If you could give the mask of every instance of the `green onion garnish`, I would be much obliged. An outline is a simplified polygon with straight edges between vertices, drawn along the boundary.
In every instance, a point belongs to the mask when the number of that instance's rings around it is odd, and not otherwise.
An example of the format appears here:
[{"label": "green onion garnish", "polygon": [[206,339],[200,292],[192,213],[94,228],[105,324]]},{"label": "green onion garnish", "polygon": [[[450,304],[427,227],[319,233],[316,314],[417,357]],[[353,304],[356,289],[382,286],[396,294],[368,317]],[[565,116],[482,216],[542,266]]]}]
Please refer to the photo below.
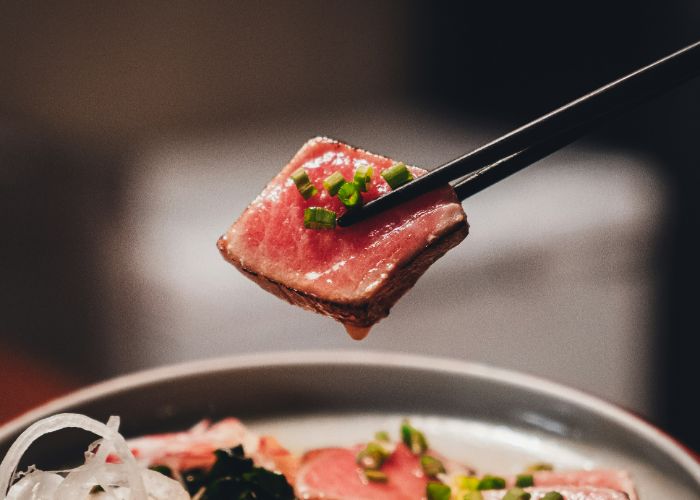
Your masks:
[{"label": "green onion garnish", "polygon": [[340,188],[345,182],[343,175],[338,171],[336,171],[325,179],[323,183],[324,188],[326,189],[331,196],[335,196]]},{"label": "green onion garnish", "polygon": [[388,476],[384,473],[380,471],[376,470],[369,469],[364,471],[365,478],[372,482],[380,482],[384,483],[388,481]]},{"label": "green onion garnish", "polygon": [[437,477],[438,474],[445,473],[445,468],[441,461],[434,457],[427,455],[421,455],[420,460],[421,466],[426,476],[433,478]]},{"label": "green onion garnish", "polygon": [[463,500],[483,500],[483,495],[478,491],[469,491],[464,495]]},{"label": "green onion garnish", "polygon": [[513,488],[508,490],[506,494],[504,495],[502,500],[530,500],[531,496],[530,493],[526,492],[520,488]]},{"label": "green onion garnish", "polygon": [[364,469],[379,469],[383,463],[390,455],[388,451],[383,448],[380,444],[371,441],[367,446],[358,453],[356,457],[356,463]]},{"label": "green onion garnish", "polygon": [[358,187],[353,183],[345,182],[339,189],[337,193],[338,197],[343,204],[348,208],[353,208],[361,204],[362,199]]},{"label": "green onion garnish", "polygon": [[317,190],[310,180],[307,173],[303,167],[301,167],[291,174],[291,177],[300,193],[305,199],[307,199],[316,194]]},{"label": "green onion garnish", "polygon": [[564,500],[564,498],[559,492],[555,491],[551,491],[547,493],[540,499],[543,500]]},{"label": "green onion garnish", "polygon": [[436,482],[429,482],[426,488],[426,495],[428,500],[450,500],[451,492],[450,487],[442,483]]},{"label": "green onion garnish", "polygon": [[477,490],[481,490],[504,489],[506,485],[506,480],[498,476],[486,475],[480,480]]},{"label": "green onion garnish", "polygon": [[544,462],[539,462],[531,464],[525,469],[528,471],[552,471],[554,468],[552,464]]},{"label": "green onion garnish", "polygon": [[303,167],[301,167],[291,174],[291,177],[297,187],[300,188],[305,185],[310,183],[310,180],[306,171]]},{"label": "green onion garnish", "polygon": [[304,224],[305,228],[318,230],[325,229],[334,229],[336,225],[336,212],[319,207],[311,207],[304,210]]},{"label": "green onion garnish", "polygon": [[371,178],[373,174],[373,167],[370,165],[364,165],[357,168],[354,175],[354,182],[357,186],[360,191],[365,192],[367,191]]},{"label": "green onion garnish", "polygon": [[411,426],[409,420],[403,420],[401,427],[401,435],[403,443],[410,449],[412,453],[418,455],[424,453],[428,448],[427,441],[423,433]]},{"label": "green onion garnish", "polygon": [[404,163],[397,163],[391,167],[382,171],[381,175],[393,190],[408,182],[413,180],[413,176]]},{"label": "green onion garnish", "polygon": [[299,188],[298,189],[300,193],[304,199],[308,199],[313,196],[317,193],[317,189],[313,184],[309,183]]},{"label": "green onion garnish", "polygon": [[530,487],[534,485],[534,478],[532,474],[519,474],[521,475],[517,475],[515,485],[522,488],[526,487]]},{"label": "green onion garnish", "polygon": [[377,431],[374,436],[375,440],[380,441],[386,442],[390,442],[390,436],[388,432],[384,431]]},{"label": "green onion garnish", "polygon": [[477,490],[480,481],[478,477],[462,476],[457,476],[457,484],[460,489],[465,490]]}]

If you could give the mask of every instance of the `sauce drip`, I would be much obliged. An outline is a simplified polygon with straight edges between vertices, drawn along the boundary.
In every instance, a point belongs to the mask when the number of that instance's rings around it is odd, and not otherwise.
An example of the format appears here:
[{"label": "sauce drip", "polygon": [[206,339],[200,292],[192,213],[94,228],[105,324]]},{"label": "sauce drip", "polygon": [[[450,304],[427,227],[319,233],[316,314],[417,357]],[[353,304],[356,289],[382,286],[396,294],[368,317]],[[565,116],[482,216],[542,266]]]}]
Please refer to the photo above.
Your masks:
[{"label": "sauce drip", "polygon": [[363,340],[370,332],[371,327],[359,327],[354,325],[348,324],[344,324],[345,329],[351,338],[357,341]]}]

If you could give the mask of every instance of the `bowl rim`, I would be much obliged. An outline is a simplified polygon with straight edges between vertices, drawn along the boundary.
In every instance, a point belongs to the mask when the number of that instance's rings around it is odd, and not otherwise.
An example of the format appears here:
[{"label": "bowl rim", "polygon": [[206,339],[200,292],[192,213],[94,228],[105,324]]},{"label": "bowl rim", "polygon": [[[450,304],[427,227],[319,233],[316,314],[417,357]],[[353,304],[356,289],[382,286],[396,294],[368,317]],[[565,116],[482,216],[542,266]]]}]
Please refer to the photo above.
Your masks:
[{"label": "bowl rim", "polygon": [[619,425],[665,452],[687,471],[700,486],[700,461],[677,440],[634,413],[577,389],[530,374],[471,361],[396,352],[329,349],[322,350],[279,351],[237,355],[177,363],[138,371],[108,379],[82,388],[43,404],[14,418],[0,426],[0,443],[16,435],[37,420],[62,411],[66,408],[83,404],[97,398],[129,391],[136,388],[175,379],[215,372],[266,367],[283,367],[322,365],[359,365],[424,370],[460,376],[467,376],[517,387],[561,400],[575,406],[581,406]]}]

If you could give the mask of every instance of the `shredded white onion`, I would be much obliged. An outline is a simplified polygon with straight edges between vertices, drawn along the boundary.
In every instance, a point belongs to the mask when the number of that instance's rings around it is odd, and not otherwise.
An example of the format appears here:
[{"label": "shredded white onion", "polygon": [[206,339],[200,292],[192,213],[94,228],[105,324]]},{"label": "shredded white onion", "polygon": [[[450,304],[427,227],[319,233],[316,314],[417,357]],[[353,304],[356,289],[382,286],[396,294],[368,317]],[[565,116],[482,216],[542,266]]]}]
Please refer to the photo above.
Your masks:
[{"label": "shredded white onion", "polygon": [[39,471],[33,471],[25,476],[11,488],[10,493],[5,497],[9,500],[40,499],[45,499],[52,498],[52,494],[58,485],[63,481],[63,477],[54,473]]},{"label": "shredded white onion", "polygon": [[[119,417],[111,417],[106,425],[87,416],[76,414],[59,414],[36,422],[21,434],[10,448],[0,465],[0,498],[6,500],[79,500],[88,498],[94,486],[101,486],[104,491],[94,495],[94,499],[125,500],[186,500],[191,498],[179,483],[163,475],[138,465],[125,440],[118,432]],[[86,453],[84,464],[67,472],[65,478],[58,474],[31,469],[12,485],[17,467],[22,457],[33,442],[46,434],[67,428],[81,428],[102,438],[91,445]],[[122,463],[107,463],[106,458],[111,455],[117,456]]]}]

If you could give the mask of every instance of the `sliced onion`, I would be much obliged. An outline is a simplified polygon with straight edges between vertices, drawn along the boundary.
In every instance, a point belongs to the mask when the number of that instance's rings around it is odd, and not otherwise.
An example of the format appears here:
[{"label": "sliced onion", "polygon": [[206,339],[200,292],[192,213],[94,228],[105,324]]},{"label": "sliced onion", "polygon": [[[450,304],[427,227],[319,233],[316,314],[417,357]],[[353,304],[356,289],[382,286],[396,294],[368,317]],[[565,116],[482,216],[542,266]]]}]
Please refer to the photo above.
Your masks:
[{"label": "sliced onion", "polygon": [[189,494],[185,491],[180,483],[158,472],[146,469],[142,471],[142,475],[145,484],[150,496],[153,500],[190,500]]},{"label": "sliced onion", "polygon": [[[107,425],[83,415],[75,414],[59,414],[36,422],[23,432],[12,445],[0,465],[0,494],[4,499],[10,500],[7,494],[21,458],[34,441],[49,433],[68,428],[80,428],[102,437],[99,447],[112,448],[122,462],[122,468],[129,487],[129,500],[148,500],[141,469],[138,466],[123,437],[117,432],[118,418],[111,419]],[[80,474],[80,478],[85,477],[88,481],[74,486],[82,491],[92,478],[86,477],[98,471],[92,471],[93,467],[105,466],[110,464],[104,464],[104,455],[99,448],[95,457],[88,457],[85,464],[68,474]],[[47,476],[37,471],[28,473],[20,482],[24,481],[28,484]],[[62,496],[67,499],[73,500],[82,497],[73,487]],[[93,459],[100,455],[101,463]]]},{"label": "sliced onion", "polygon": [[55,491],[58,486],[63,481],[63,477],[54,473],[39,471],[33,471],[26,475],[13,485],[9,493],[5,498],[8,500],[23,500],[46,499],[52,499]]},{"label": "sliced onion", "polygon": [[[63,482],[56,490],[54,500],[67,500],[79,498],[86,496],[95,484],[99,484],[96,480],[97,472],[100,467],[104,466],[107,456],[114,451],[114,445],[110,439],[102,439],[94,442],[90,445],[86,454],[86,460],[83,465],[70,471]],[[118,417],[112,416],[105,425],[114,432],[118,432],[119,421]],[[91,451],[97,449],[95,453]]]}]

